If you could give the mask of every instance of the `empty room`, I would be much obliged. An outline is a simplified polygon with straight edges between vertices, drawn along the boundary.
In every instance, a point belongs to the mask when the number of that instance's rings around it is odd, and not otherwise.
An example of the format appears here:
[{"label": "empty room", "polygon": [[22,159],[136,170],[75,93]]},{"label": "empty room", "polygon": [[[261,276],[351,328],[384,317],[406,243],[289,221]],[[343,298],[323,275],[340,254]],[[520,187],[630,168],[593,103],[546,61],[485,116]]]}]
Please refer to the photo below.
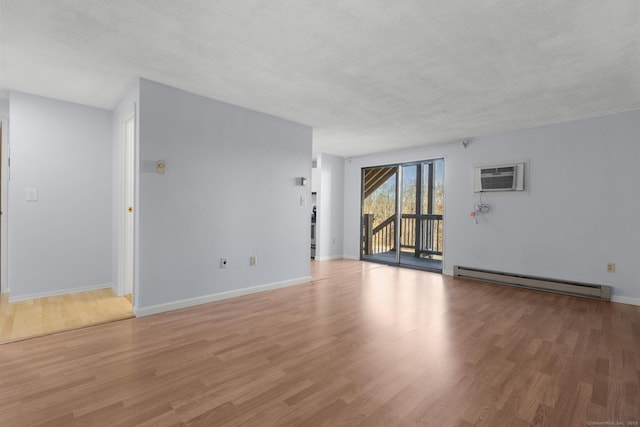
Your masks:
[{"label": "empty room", "polygon": [[640,425],[640,166],[640,4],[635,0],[589,1],[364,1],[0,0],[0,426],[547,426]]}]

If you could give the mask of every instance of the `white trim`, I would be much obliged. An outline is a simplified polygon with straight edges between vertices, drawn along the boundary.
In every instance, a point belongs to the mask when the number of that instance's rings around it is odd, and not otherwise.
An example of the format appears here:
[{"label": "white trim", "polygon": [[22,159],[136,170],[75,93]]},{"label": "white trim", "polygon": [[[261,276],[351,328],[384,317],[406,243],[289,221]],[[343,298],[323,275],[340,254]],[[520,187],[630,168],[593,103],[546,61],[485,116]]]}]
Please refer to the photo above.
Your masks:
[{"label": "white trim", "polygon": [[0,209],[2,213],[0,220],[0,294],[9,292],[8,275],[8,183],[10,170],[8,166],[9,153],[9,127],[7,118],[3,117],[0,119],[2,130],[2,137],[0,143],[2,147],[0,163],[1,173],[0,194],[1,192],[0,205]]},{"label": "white trim", "polygon": [[9,303],[41,298],[71,294],[96,290],[105,289],[112,289],[112,283],[105,283],[103,284],[99,284],[80,287],[38,293],[22,295],[15,297],[9,295]]},{"label": "white trim", "polygon": [[141,317],[155,314],[189,307],[212,302],[236,297],[280,288],[307,283],[311,283],[311,275],[299,278],[245,288],[217,293],[165,303],[147,307],[140,308],[136,306],[133,307],[133,312],[136,317]]},{"label": "white trim", "polygon": [[342,256],[344,257],[342,258],[346,259],[359,261],[361,260],[359,256],[355,255],[346,254]]},{"label": "white trim", "polygon": [[345,257],[342,255],[333,255],[329,256],[321,257],[316,257],[315,260],[318,261],[324,261],[333,260],[342,259]]},{"label": "white trim", "polygon": [[611,298],[611,302],[627,304],[631,305],[640,306],[640,298],[612,295]]},{"label": "white trim", "polygon": [[[137,211],[136,194],[136,179],[137,135],[138,130],[136,110],[136,104],[134,104],[122,114],[119,120],[119,159],[118,172],[119,176],[118,199],[118,214],[118,282],[115,288],[118,295],[122,296],[131,292],[133,295],[133,289],[127,289],[125,283],[129,281],[133,281],[132,287],[135,287],[135,235]],[[133,170],[129,171],[131,175],[132,183],[128,183],[125,177],[127,173],[126,169],[130,166],[126,164],[127,157],[126,136],[126,124],[129,120],[133,120],[134,131],[133,138],[133,152],[128,154],[133,155]],[[128,205],[134,206],[133,217],[133,230],[129,230],[127,226],[128,219],[127,210]],[[132,259],[127,260],[127,252],[126,247],[127,241],[127,237],[133,238],[133,246],[131,255]],[[133,184],[133,202],[127,201],[127,184]],[[133,270],[130,274],[134,277],[126,278],[127,270],[126,265],[130,263]],[[130,237],[128,231],[133,234]]]}]

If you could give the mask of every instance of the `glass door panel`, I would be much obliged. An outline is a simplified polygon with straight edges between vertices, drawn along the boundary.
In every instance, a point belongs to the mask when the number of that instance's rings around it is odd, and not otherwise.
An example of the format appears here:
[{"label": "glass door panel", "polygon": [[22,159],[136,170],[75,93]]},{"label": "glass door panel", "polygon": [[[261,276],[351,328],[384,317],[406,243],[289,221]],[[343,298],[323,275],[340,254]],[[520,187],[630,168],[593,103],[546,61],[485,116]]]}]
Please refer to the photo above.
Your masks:
[{"label": "glass door panel", "polygon": [[443,224],[444,164],[443,158],[431,161],[427,161],[409,167],[415,168],[415,172],[406,172],[416,176],[415,183],[409,182],[407,178],[403,179],[408,193],[405,197],[408,203],[415,207],[415,212],[403,215],[402,221],[408,231],[405,239],[403,236],[403,251],[400,258],[400,263],[431,270],[442,271]]},{"label": "glass door panel", "polygon": [[361,234],[362,240],[361,255],[363,259],[387,263],[397,263],[397,233],[398,225],[397,220],[398,166],[387,166],[363,169],[362,181],[363,185],[362,194],[363,198],[362,207],[362,230]]},{"label": "glass door panel", "polygon": [[399,262],[402,264],[414,264],[413,260],[418,257],[419,253],[417,250],[416,240],[420,235],[419,227],[421,223],[417,219],[421,211],[420,200],[420,174],[421,170],[418,165],[402,165],[401,207],[400,224],[400,253]]},{"label": "glass door panel", "polygon": [[442,233],[438,234],[442,226],[442,215],[434,215],[435,197],[436,191],[434,186],[437,168],[435,164],[444,165],[443,160],[436,160],[402,166],[402,191],[401,240],[401,248],[399,263],[405,265],[439,271],[442,269],[441,254],[441,241]]}]

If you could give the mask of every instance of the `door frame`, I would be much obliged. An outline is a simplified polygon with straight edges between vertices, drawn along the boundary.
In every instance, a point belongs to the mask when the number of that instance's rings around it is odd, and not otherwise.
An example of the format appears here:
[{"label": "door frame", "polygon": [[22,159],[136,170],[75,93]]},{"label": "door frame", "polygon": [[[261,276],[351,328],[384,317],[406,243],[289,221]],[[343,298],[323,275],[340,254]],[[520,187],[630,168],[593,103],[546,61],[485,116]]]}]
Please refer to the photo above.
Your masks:
[{"label": "door frame", "polygon": [[[359,255],[360,260],[410,268],[414,268],[442,273],[444,269],[444,241],[443,239],[439,268],[418,265],[401,261],[402,251],[402,205],[404,189],[404,168],[416,166],[416,215],[425,213],[423,204],[425,187],[423,183],[423,166],[429,163],[429,183],[427,189],[429,201],[427,209],[431,216],[433,195],[434,163],[441,160],[446,165],[446,156],[416,161],[412,161],[361,167],[361,174],[360,218]],[[394,234],[395,258],[393,262],[365,256],[363,241],[367,238],[362,234],[365,228],[364,217],[365,193],[365,174],[367,170],[394,167],[396,171],[395,196],[395,221]],[[445,231],[446,223],[443,223],[443,235]],[[414,244],[418,245],[418,237]],[[444,220],[444,211],[441,219]],[[444,199],[442,204],[446,204]]]},{"label": "door frame", "polygon": [[[136,203],[137,149],[138,131],[136,109],[135,103],[121,115],[119,123],[119,163],[118,172],[119,178],[117,215],[118,219],[118,279],[117,294],[122,296],[132,293],[135,307],[135,292],[136,276],[135,272],[136,248],[136,220],[137,216]],[[133,143],[127,146],[127,123],[133,119]],[[128,212],[129,207],[133,208],[133,212]]]},{"label": "door frame", "polygon": [[2,214],[0,217],[0,294],[9,292],[8,275],[8,182],[10,177],[9,158],[10,153],[9,148],[9,129],[8,118],[4,117],[0,117],[1,135],[1,141],[0,178],[0,210]]}]

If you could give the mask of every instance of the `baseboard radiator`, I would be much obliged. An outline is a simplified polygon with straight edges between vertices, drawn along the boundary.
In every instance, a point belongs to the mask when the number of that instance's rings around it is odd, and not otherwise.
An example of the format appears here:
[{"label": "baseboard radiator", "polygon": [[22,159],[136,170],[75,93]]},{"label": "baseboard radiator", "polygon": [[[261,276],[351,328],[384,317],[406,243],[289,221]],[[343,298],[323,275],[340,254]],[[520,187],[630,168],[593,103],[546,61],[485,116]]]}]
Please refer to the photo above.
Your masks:
[{"label": "baseboard radiator", "polygon": [[454,266],[454,276],[471,279],[490,282],[522,287],[532,289],[583,297],[609,301],[611,298],[611,286],[544,278],[533,276],[486,270],[459,266]]}]

